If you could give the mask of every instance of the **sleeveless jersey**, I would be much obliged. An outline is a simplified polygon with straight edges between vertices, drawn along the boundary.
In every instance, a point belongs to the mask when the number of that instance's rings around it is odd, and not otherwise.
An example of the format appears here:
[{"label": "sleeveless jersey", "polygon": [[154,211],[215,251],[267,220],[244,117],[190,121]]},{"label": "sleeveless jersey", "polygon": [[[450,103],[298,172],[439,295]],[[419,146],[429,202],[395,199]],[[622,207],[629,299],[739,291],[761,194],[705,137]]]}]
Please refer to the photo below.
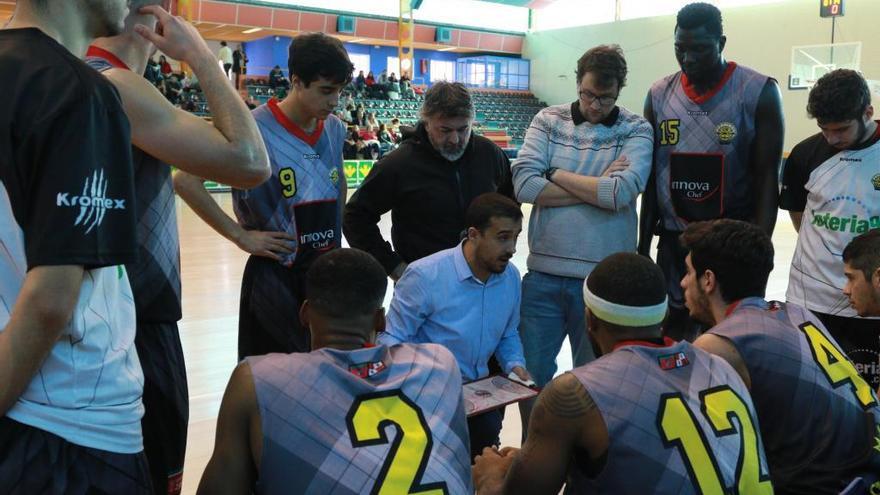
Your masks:
[{"label": "sleeveless jersey", "polygon": [[[147,323],[161,323],[176,322],[182,318],[181,295],[181,280],[178,227],[175,206],[175,197],[171,177],[171,167],[136,147],[132,145],[132,155],[134,171],[135,200],[139,254],[138,261],[126,265],[135,300],[137,321]],[[129,69],[117,61],[113,61],[94,54],[95,50],[91,48],[85,62],[100,73],[112,68]]]},{"label": "sleeveless jersey", "polygon": [[295,237],[293,253],[285,257],[282,263],[287,266],[305,267],[320,254],[341,246],[341,207],[339,197],[342,177],[342,148],[345,137],[345,125],[333,115],[320,122],[312,135],[307,135],[285,116],[274,99],[252,111],[269,154],[272,175],[264,184],[249,190],[233,189],[234,211],[239,222],[245,229],[284,232]]},{"label": "sleeveless jersey", "polygon": [[690,89],[686,76],[681,71],[655,82],[650,91],[656,125],[655,136],[655,174],[659,208],[663,229],[671,231],[683,231],[689,222],[719,218],[750,219],[754,214],[754,197],[749,170],[750,153],[755,134],[755,114],[759,97],[769,77],[731,62],[719,85],[707,94],[698,95]]},{"label": "sleeveless jersey", "polygon": [[[567,493],[626,494],[652,493],[659,494],[733,493],[738,481],[751,476],[755,483],[748,484],[739,493],[759,494],[772,493],[754,408],[746,388],[740,377],[727,362],[683,341],[666,346],[627,345],[571,372],[582,384],[594,401],[604,420],[610,441],[605,464],[600,473],[592,479],[575,463],[570,471]],[[721,418],[737,415],[736,431],[720,434],[714,432],[724,429]],[[708,451],[710,459],[700,455],[700,451]]]},{"label": "sleeveless jersey", "polygon": [[469,442],[462,397],[461,378],[455,359],[445,347],[433,344],[381,346],[350,351],[323,349],[309,353],[279,354],[246,358],[252,370],[264,437],[257,493],[281,493],[355,495],[370,493],[409,493],[431,488],[445,488],[448,495],[473,493],[469,456]]},{"label": "sleeveless jersey", "polygon": [[761,298],[746,298],[739,303],[728,318],[708,331],[728,339],[735,345],[750,374],[752,396],[758,413],[774,486],[788,493],[836,494],[843,488],[839,484],[846,474],[866,464],[871,458],[875,440],[880,443],[880,409],[873,391],[858,374],[842,352],[839,346],[817,318],[806,310],[792,304],[769,303]]},{"label": "sleeveless jersey", "polygon": [[867,230],[880,228],[880,141],[864,149],[840,151],[812,171],[805,186],[808,194],[791,268],[786,300],[817,312],[845,317],[858,317],[842,290],[847,282],[843,272],[842,252],[852,239]]}]

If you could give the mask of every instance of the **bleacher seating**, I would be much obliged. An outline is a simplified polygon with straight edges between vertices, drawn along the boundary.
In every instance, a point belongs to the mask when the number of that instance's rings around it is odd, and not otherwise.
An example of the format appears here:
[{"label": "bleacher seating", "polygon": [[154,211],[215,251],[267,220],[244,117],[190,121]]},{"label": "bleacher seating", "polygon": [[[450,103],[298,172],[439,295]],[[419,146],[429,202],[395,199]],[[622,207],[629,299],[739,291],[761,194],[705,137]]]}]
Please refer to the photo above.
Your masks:
[{"label": "bleacher seating", "polygon": [[[527,129],[532,119],[546,104],[538,100],[533,94],[525,92],[503,92],[480,90],[472,90],[475,104],[477,131],[493,140],[504,148],[512,147],[517,148],[521,145]],[[405,100],[361,99],[355,98],[354,104],[363,104],[366,112],[374,112],[379,122],[386,122],[397,117],[405,126],[417,123],[421,100]]]}]

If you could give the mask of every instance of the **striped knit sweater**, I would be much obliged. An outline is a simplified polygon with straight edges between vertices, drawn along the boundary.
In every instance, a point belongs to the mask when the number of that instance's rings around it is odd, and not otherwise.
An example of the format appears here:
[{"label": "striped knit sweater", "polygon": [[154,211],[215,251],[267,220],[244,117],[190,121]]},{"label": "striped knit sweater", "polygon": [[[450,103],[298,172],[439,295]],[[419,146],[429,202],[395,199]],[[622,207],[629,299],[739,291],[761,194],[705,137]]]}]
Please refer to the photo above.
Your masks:
[{"label": "striped knit sweater", "polygon": [[529,220],[528,239],[530,252],[527,262],[528,269],[559,276],[585,278],[596,264],[608,255],[623,251],[635,251],[637,231],[636,197],[645,189],[651,170],[653,146],[653,130],[645,119],[623,108],[618,108],[602,123],[592,124],[583,120],[576,103],[547,107],[535,116],[526,134],[524,144],[512,166],[514,187],[518,200],[525,203],[533,203],[547,184],[544,174],[552,167],[588,176],[600,176],[617,157],[624,155],[632,162],[628,169],[600,179],[597,205],[585,203],[561,207],[534,206]]}]

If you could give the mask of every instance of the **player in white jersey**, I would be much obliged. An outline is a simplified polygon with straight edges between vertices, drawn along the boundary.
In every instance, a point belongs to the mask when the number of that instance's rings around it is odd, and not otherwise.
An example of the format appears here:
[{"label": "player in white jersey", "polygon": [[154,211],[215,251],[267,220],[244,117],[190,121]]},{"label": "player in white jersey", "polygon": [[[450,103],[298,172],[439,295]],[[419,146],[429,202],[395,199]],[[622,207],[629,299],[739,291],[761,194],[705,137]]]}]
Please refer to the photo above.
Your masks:
[{"label": "player in white jersey", "polygon": [[795,146],[786,162],[783,174],[783,187],[779,202],[781,208],[789,211],[799,236],[792,262],[786,299],[808,309],[819,317],[866,380],[876,389],[880,383],[880,320],[861,317],[843,291],[847,281],[842,256],[845,248],[853,238],[872,229],[880,228],[880,126],[873,119],[874,115],[869,88],[864,78],[857,71],[838,69],[820,78],[810,92],[807,109],[810,116],[815,118],[821,131]]},{"label": "player in white jersey", "polygon": [[12,20],[0,32],[0,92],[5,98],[0,110],[0,250],[0,396],[0,493],[23,494],[149,493],[149,480],[141,430],[143,376],[134,344],[135,308],[124,264],[137,259],[130,127],[116,91],[105,79],[80,60],[93,37],[117,34],[122,29],[128,1],[18,0]]},{"label": "player in white jersey", "polygon": [[282,493],[350,495],[385,493],[459,494],[472,493],[467,435],[460,375],[455,359],[445,347],[433,344],[372,345],[376,332],[386,327],[382,305],[387,283],[384,269],[372,256],[357,249],[340,249],[319,258],[307,272],[307,299],[299,312],[303,325],[311,329],[312,352],[249,357],[234,370],[220,409],[214,454],[206,469],[198,491],[205,494],[244,493],[272,494]]},{"label": "player in white jersey", "polygon": [[848,297],[852,307],[860,317],[880,316],[880,229],[873,229],[854,238],[843,252],[844,272],[847,281],[843,289],[844,295]]}]

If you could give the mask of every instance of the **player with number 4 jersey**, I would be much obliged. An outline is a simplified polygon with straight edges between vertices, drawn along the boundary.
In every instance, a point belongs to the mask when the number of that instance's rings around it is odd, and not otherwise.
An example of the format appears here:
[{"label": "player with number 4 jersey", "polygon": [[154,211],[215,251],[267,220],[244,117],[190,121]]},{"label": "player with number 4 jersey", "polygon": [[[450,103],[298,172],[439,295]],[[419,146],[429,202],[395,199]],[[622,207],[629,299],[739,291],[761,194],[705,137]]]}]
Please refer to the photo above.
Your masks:
[{"label": "player with number 4 jersey", "polygon": [[817,317],[807,310],[795,305],[767,301],[763,298],[768,276],[773,266],[773,249],[769,236],[756,226],[740,221],[719,220],[691,224],[682,236],[683,244],[691,252],[686,259],[688,272],[682,282],[688,308],[695,319],[714,326],[694,342],[696,346],[725,358],[741,375],[749,387],[758,415],[772,479],[777,494],[838,494],[853,478],[875,476],[880,470],[880,453],[874,448],[880,445],[880,409],[876,395]]},{"label": "player with number 4 jersey", "polygon": [[468,437],[462,397],[461,376],[455,359],[445,347],[432,344],[372,346],[376,331],[384,329],[385,321],[382,305],[387,283],[384,268],[366,252],[345,248],[320,257],[308,271],[306,284],[309,296],[300,313],[302,324],[311,329],[312,353],[275,354],[245,359],[232,374],[219,414],[215,451],[200,485],[198,493],[319,494],[352,495],[369,494],[454,495],[472,493]]}]

